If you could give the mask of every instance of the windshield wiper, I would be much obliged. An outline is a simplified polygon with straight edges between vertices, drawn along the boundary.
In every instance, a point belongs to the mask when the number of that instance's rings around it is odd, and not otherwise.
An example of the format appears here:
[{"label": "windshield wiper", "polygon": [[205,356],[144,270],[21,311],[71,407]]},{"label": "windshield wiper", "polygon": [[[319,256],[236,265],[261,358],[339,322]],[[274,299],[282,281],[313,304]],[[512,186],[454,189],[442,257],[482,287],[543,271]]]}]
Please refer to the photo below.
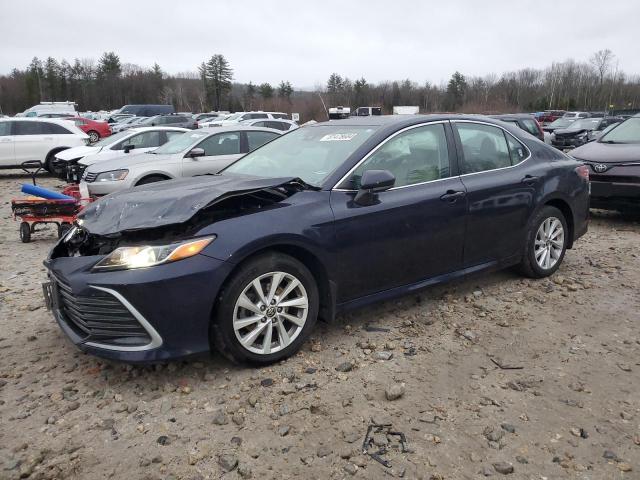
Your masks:
[{"label": "windshield wiper", "polygon": [[621,142],[612,141],[614,140],[601,140],[600,143],[611,144],[617,144]]}]

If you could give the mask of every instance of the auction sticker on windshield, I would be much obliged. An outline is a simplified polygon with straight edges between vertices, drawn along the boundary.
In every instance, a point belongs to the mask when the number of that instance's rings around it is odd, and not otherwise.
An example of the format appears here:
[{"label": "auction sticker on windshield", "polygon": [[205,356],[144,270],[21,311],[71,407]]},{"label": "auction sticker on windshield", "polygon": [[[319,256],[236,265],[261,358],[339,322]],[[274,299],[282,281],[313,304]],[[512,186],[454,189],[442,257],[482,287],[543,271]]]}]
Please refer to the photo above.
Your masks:
[{"label": "auction sticker on windshield", "polygon": [[333,134],[328,134],[322,137],[319,141],[323,142],[332,141],[349,141],[353,139],[357,134],[358,133],[337,133]]}]

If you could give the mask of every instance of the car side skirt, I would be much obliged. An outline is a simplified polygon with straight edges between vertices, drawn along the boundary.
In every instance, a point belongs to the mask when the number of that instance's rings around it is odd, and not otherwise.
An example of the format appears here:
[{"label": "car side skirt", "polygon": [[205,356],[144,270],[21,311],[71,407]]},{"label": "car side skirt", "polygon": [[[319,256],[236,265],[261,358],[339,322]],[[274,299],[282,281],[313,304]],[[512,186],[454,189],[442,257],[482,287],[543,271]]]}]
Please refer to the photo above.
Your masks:
[{"label": "car side skirt", "polygon": [[412,284],[397,287],[372,294],[352,300],[338,304],[335,309],[336,313],[340,313],[346,311],[363,307],[370,304],[388,300],[398,297],[414,293],[431,286],[449,282],[453,280],[475,274],[503,269],[517,264],[522,260],[522,255],[518,254],[505,259],[492,261],[469,267],[456,271],[430,278],[424,279]]}]

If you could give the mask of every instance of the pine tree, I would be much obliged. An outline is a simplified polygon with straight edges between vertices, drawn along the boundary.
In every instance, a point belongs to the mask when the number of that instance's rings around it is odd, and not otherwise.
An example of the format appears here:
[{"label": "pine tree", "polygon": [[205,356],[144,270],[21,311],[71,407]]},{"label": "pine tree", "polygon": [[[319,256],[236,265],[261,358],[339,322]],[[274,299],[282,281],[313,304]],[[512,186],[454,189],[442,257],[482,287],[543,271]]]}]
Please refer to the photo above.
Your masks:
[{"label": "pine tree", "polygon": [[287,99],[287,102],[291,103],[291,96],[293,93],[293,88],[290,83],[289,81],[281,81],[278,88],[278,96],[283,99]]},{"label": "pine tree", "polygon": [[265,100],[272,98],[274,93],[274,89],[273,88],[269,83],[265,82],[259,86],[259,92],[261,97]]},{"label": "pine tree", "polygon": [[208,99],[212,104],[216,111],[220,110],[224,96],[230,92],[231,88],[231,82],[233,78],[233,71],[224,56],[220,54],[216,54],[211,57],[209,61],[201,66],[201,75],[204,75],[205,81],[205,89]]}]

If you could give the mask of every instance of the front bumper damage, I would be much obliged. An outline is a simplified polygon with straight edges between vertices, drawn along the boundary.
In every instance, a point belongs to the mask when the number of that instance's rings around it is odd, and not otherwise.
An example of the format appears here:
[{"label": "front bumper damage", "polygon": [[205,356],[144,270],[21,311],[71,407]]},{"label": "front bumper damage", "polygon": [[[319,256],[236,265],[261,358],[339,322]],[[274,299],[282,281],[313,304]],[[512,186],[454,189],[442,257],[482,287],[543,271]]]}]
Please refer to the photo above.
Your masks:
[{"label": "front bumper damage", "polygon": [[82,350],[104,358],[129,362],[150,362],[185,357],[209,351],[209,326],[214,302],[225,279],[233,268],[231,264],[201,254],[181,261],[149,268],[108,272],[94,272],[90,270],[102,256],[63,258],[47,260],[49,292],[52,300],[51,309],[58,324],[71,341]]},{"label": "front bumper damage", "polygon": [[92,269],[98,262],[120,246],[162,245],[197,237],[202,229],[220,220],[254,211],[280,201],[304,187],[295,179],[218,178],[210,176],[151,185],[147,188],[134,189],[96,201],[83,211],[75,228],[58,242],[45,262],[49,280],[44,286],[45,298],[49,303],[56,320],[69,339],[82,350],[104,358],[136,363],[160,361],[195,355],[210,351],[209,332],[214,307],[224,282],[234,268],[234,263],[216,258],[206,251],[181,260],[149,267],[106,271]]}]

